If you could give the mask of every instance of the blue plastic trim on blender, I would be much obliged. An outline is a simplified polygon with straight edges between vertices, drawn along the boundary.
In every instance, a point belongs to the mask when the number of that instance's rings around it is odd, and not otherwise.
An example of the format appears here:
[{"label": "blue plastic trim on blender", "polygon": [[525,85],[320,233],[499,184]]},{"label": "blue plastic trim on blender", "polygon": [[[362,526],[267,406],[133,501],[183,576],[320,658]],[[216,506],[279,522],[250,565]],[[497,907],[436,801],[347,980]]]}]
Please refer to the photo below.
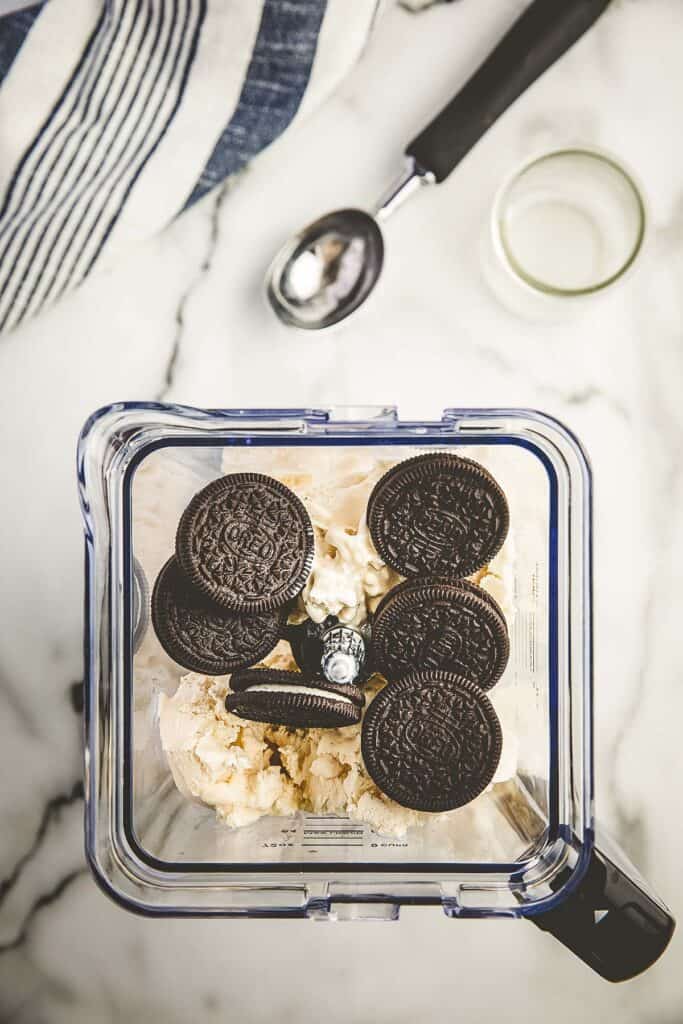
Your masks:
[{"label": "blue plastic trim on blender", "polygon": [[[557,558],[557,476],[550,460],[533,442],[507,434],[483,434],[475,438],[453,433],[439,434],[439,424],[430,425],[403,421],[400,425],[407,431],[403,437],[395,437],[398,432],[393,425],[389,429],[392,445],[421,446],[450,444],[455,447],[485,445],[514,445],[528,450],[542,462],[548,476],[550,491],[549,544],[549,716],[550,720],[548,833],[550,837],[559,837],[566,831],[557,820],[558,788],[557,753],[557,591],[558,581]],[[124,500],[124,556],[126,567],[124,602],[129,617],[132,591],[131,497],[132,478],[139,464],[153,452],[164,448],[187,447],[263,447],[324,446],[349,447],[357,437],[357,445],[364,447],[387,445],[388,437],[350,434],[343,437],[319,435],[233,437],[216,433],[211,436],[176,436],[151,442],[134,455],[126,469],[123,486]],[[123,824],[126,837],[137,856],[155,870],[229,874],[247,871],[267,874],[282,873],[283,864],[266,863],[184,862],[162,861],[147,852],[141,845],[135,833],[132,809],[131,702],[132,652],[128,627],[125,638],[126,675],[124,681],[124,791]],[[419,870],[425,873],[455,873],[464,871],[482,873],[518,873],[525,868],[524,862],[440,862],[429,864],[405,862],[386,864],[374,861],[353,863],[328,861],[319,863],[287,862],[287,871],[314,873],[333,871],[399,873]],[[283,417],[282,411],[264,410],[259,418]],[[420,435],[408,432],[416,426],[427,428]],[[377,431],[386,431],[387,424],[377,423]],[[245,411],[245,417],[252,418],[254,413]],[[300,410],[293,410],[290,415],[297,416]]]}]

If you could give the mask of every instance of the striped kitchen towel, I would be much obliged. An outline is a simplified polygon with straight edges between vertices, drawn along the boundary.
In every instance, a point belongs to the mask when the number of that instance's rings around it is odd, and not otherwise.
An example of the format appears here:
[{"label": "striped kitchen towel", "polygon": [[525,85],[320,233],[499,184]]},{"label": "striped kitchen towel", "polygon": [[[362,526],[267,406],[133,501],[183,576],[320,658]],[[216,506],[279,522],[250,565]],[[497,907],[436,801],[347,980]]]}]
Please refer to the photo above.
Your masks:
[{"label": "striped kitchen towel", "polygon": [[370,28],[378,0],[49,0],[0,16],[0,331],[7,331],[81,282],[95,266],[112,260],[131,243],[151,235],[241,167],[332,90],[359,55]]}]

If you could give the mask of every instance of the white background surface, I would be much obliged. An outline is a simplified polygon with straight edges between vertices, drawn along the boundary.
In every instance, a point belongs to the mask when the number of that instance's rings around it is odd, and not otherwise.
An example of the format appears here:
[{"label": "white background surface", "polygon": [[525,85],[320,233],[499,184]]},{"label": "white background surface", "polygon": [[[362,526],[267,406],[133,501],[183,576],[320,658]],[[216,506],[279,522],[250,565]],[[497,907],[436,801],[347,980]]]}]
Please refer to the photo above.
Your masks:
[{"label": "white background surface", "polygon": [[[595,476],[597,811],[676,913],[683,911],[681,798],[683,693],[680,580],[683,575],[683,136],[681,132],[683,8],[677,0],[616,0],[598,27],[514,107],[446,183],[415,198],[386,227],[388,262],[380,287],[361,316],[326,336],[295,336],[276,323],[262,301],[261,278],[274,250],[291,231],[333,206],[370,204],[395,174],[404,144],[477,64],[523,4],[512,0],[464,0],[413,17],[390,4],[362,61],[335,98],[281,140],[240,178],[60,305],[0,342],[3,469],[0,618],[0,813],[3,826],[0,850],[0,1019],[22,1024],[207,1020],[371,1022],[612,1021],[628,1024],[679,1024],[683,1020],[682,939],[675,938],[667,957],[639,981],[609,987],[548,937],[526,923],[449,921],[434,909],[404,910],[394,925],[146,920],[132,917],[104,899],[82,867],[82,801],[68,797],[81,774],[79,721],[69,704],[69,685],[80,677],[82,542],[75,487],[74,452],[78,430],[89,411],[112,400],[165,398],[197,405],[247,406],[394,403],[403,416],[438,415],[445,406],[530,405],[560,416],[579,434],[591,454]],[[480,279],[477,246],[494,190],[515,165],[530,155],[569,141],[600,145],[625,158],[642,180],[651,211],[649,246],[635,276],[576,320],[549,326],[520,321],[499,307]]]}]

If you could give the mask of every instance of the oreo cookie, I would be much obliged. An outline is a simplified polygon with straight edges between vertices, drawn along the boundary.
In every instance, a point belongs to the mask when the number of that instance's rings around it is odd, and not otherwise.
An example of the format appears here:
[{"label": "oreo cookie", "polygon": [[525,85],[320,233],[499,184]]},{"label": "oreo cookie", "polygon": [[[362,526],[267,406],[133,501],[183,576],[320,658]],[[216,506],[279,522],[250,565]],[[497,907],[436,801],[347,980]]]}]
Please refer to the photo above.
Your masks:
[{"label": "oreo cookie", "polygon": [[379,615],[383,608],[396,594],[403,593],[411,589],[420,588],[425,584],[440,584],[454,586],[473,594],[485,601],[502,622],[507,631],[507,622],[501,606],[491,594],[479,584],[467,579],[460,579],[444,577],[415,577],[406,579],[385,593],[375,611],[374,616]]},{"label": "oreo cookie", "polygon": [[501,548],[509,529],[509,511],[505,495],[491,474],[476,462],[450,453],[433,453],[413,457],[392,468],[377,483],[368,501],[367,518],[369,530],[377,551],[387,564],[403,576],[442,576],[459,578],[470,575],[489,562]]},{"label": "oreo cookie", "polygon": [[151,600],[152,621],[157,636],[166,653],[183,668],[213,675],[222,675],[257,662],[275,647],[284,629],[287,614],[284,609],[263,612],[255,615],[231,611],[214,604],[188,582],[174,556],[164,565],[156,581]]},{"label": "oreo cookie", "polygon": [[311,570],[314,553],[314,537],[312,524],[303,503],[291,490],[273,478],[257,473],[241,473],[226,476],[212,482],[194,497],[181,517],[176,536],[176,554],[180,565],[190,582],[216,603],[232,610],[253,613],[281,607],[301,591]]},{"label": "oreo cookie", "polygon": [[363,720],[361,743],[362,756],[367,772],[382,792],[402,806],[419,811],[444,812],[463,806],[477,797],[493,779],[502,752],[502,732],[498,718],[488,698],[475,684],[452,673],[441,671],[423,671],[412,673],[386,686],[370,703]]},{"label": "oreo cookie", "polygon": [[234,673],[230,682],[232,692],[226,697],[226,709],[233,714],[249,720],[298,728],[337,728],[357,724],[361,719],[364,696],[355,685],[330,683],[326,680],[302,673],[267,669],[253,669]]},{"label": "oreo cookie", "polygon": [[506,622],[498,605],[485,591],[466,581],[428,580],[409,580],[388,593],[378,607],[373,623],[373,664],[388,680],[393,681],[420,669],[440,669],[452,672],[488,691],[500,678],[509,660],[510,646]]}]

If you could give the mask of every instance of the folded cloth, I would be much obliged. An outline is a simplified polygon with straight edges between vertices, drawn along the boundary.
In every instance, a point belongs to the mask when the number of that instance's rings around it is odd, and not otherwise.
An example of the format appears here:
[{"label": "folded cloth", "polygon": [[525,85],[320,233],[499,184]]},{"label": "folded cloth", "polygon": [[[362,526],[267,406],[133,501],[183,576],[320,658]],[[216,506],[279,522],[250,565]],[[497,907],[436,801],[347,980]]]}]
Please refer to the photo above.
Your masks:
[{"label": "folded cloth", "polygon": [[112,260],[132,242],[150,236],[252,158],[330,92],[361,53],[379,0],[49,0],[0,17],[0,331],[9,330],[80,283],[95,267]]}]

